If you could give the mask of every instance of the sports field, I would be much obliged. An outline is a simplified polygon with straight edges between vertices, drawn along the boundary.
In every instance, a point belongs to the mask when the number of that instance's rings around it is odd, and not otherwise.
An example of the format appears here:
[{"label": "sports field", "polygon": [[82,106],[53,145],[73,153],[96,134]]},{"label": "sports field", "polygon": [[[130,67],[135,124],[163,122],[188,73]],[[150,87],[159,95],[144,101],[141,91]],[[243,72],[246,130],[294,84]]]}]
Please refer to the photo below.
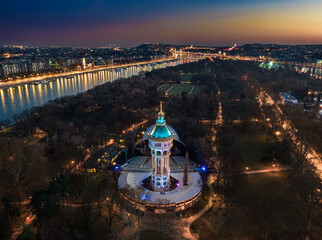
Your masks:
[{"label": "sports field", "polygon": [[196,75],[192,73],[183,73],[181,74],[180,75],[181,81],[185,82],[189,82],[193,75]]},{"label": "sports field", "polygon": [[186,92],[188,94],[193,94],[193,95],[197,94],[201,92],[204,86],[192,84],[184,84],[180,83],[182,84],[165,84],[158,87],[158,91],[163,93],[167,93],[171,95],[180,95],[182,92]]}]

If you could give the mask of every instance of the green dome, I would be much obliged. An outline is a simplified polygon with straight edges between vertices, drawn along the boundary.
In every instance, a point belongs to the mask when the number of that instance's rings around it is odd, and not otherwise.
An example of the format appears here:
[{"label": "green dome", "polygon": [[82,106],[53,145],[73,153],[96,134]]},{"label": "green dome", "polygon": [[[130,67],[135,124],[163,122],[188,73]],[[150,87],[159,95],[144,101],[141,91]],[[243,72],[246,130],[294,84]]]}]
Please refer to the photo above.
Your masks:
[{"label": "green dome", "polygon": [[153,129],[149,135],[151,137],[155,139],[163,139],[173,137],[174,135],[169,129],[166,124],[166,122],[164,118],[164,114],[162,111],[162,101],[160,104],[160,111],[158,114],[158,120],[157,118],[156,124]]},{"label": "green dome", "polygon": [[171,132],[170,131],[166,125],[156,125],[153,130],[152,129],[151,136],[154,138],[168,138],[172,136]]}]

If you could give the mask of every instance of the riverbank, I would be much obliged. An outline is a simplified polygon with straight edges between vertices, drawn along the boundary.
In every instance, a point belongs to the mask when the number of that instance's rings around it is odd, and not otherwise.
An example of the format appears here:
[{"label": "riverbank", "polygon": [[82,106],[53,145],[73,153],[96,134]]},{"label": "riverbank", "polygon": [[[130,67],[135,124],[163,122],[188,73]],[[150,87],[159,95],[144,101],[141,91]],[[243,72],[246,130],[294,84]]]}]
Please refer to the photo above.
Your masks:
[{"label": "riverbank", "polygon": [[54,79],[52,78],[71,76],[71,75],[80,74],[91,72],[94,72],[104,70],[112,69],[116,68],[133,66],[137,65],[164,62],[175,60],[179,59],[177,58],[172,57],[170,58],[166,58],[164,59],[147,61],[139,62],[124,64],[109,66],[100,67],[88,69],[73,71],[66,72],[54,74],[50,74],[39,76],[29,78],[25,78],[17,80],[8,81],[4,82],[0,82],[0,89],[7,87],[11,87],[21,85],[19,84],[24,84],[32,82],[41,82],[47,80]]}]

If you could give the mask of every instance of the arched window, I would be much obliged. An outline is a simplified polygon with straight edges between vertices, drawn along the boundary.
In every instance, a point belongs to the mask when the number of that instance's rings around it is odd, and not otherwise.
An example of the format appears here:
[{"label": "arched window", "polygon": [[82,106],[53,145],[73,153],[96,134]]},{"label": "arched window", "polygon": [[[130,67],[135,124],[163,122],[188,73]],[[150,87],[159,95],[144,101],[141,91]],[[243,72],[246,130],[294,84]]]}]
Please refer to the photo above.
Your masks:
[{"label": "arched window", "polygon": [[161,155],[161,152],[159,151],[157,151],[157,155]]}]

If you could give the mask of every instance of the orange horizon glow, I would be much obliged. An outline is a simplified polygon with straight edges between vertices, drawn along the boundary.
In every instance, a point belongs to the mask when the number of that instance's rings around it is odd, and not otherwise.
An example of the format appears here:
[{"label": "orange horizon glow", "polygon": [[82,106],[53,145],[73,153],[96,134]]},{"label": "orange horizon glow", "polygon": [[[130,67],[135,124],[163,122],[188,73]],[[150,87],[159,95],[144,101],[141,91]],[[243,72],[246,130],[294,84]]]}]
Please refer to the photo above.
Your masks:
[{"label": "orange horizon glow", "polygon": [[134,45],[146,42],[158,42],[179,44],[210,45],[229,45],[235,42],[239,44],[259,42],[264,43],[307,44],[322,44],[322,2],[314,1],[314,4],[301,3],[297,3],[290,6],[286,4],[276,4],[268,6],[260,6],[249,8],[224,8],[191,11],[175,14],[146,19],[147,18],[131,21],[126,21],[114,23],[104,22],[98,22],[94,25],[80,26],[73,26],[42,31],[35,29],[26,34],[26,38],[51,39],[53,43],[58,42],[64,42],[70,44],[78,44],[89,43],[100,44],[108,42],[112,42],[117,44]]}]

